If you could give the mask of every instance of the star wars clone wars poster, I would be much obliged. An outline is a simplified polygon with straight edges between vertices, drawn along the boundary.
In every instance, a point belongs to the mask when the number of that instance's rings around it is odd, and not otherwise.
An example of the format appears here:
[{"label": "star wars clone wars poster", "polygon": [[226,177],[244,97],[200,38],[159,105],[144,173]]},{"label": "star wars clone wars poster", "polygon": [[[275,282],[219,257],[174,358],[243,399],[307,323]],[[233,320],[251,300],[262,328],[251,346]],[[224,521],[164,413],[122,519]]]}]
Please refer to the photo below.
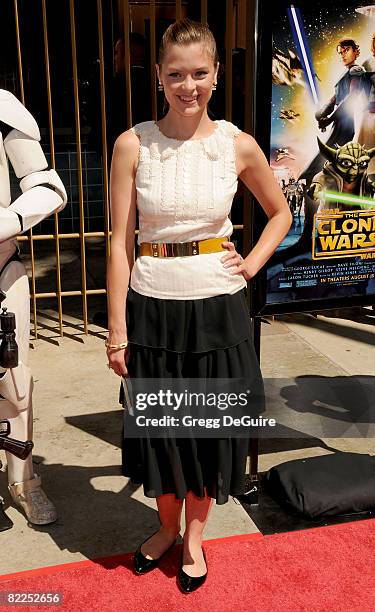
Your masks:
[{"label": "star wars clone wars poster", "polygon": [[375,3],[341,2],[330,3],[317,1],[292,5],[282,2],[273,4],[272,19],[272,105],[270,145],[270,164],[276,178],[283,190],[293,216],[293,224],[288,234],[270,261],[267,273],[267,305],[326,299],[331,305],[334,300],[364,296],[367,304],[371,295],[375,295]]}]

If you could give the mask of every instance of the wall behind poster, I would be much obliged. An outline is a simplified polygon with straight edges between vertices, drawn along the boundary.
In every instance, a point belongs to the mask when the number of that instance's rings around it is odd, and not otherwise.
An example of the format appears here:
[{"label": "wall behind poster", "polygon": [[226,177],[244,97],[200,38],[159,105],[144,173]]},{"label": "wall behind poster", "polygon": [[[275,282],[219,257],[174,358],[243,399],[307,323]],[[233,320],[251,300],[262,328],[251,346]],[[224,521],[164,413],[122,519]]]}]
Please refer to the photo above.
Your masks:
[{"label": "wall behind poster", "polygon": [[[270,261],[268,266],[266,303],[272,309],[272,305],[300,304],[294,311],[316,301],[322,306],[350,303],[370,303],[373,295],[375,303],[375,42],[375,2],[365,6],[358,2],[317,2],[299,3],[292,15],[287,2],[273,4],[272,25],[272,97],[270,151],[270,164],[276,178],[282,188],[293,214],[293,224],[288,234]],[[359,49],[346,43],[351,38]]]}]

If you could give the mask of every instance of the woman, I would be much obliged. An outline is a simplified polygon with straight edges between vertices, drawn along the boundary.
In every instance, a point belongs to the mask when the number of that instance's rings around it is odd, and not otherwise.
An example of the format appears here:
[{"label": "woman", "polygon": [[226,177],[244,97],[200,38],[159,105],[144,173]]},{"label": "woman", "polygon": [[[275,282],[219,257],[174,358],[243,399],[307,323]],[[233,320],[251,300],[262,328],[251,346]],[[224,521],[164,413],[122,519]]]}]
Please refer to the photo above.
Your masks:
[{"label": "woman", "polygon": [[[260,371],[254,351],[244,293],[247,283],[267,261],[288,231],[292,220],[289,209],[263,154],[253,138],[226,121],[211,121],[206,107],[216,86],[219,62],[214,38],[206,25],[183,19],[169,26],[162,39],[156,67],[160,90],[164,90],[169,112],[159,121],[142,122],[120,135],[115,144],[111,173],[112,239],[108,273],[109,334],[107,344],[109,367],[119,376],[134,378],[232,378]],[[182,592],[190,592],[202,585],[208,572],[202,544],[203,532],[213,499],[219,504],[226,503],[229,495],[243,494],[248,439],[196,439],[192,436],[185,439],[128,439],[124,441],[123,473],[143,485],[145,496],[156,497],[161,527],[137,549],[134,559],[135,571],[144,573],[156,567],[161,557],[173,545],[180,530],[180,518],[184,499],[186,522],[178,583]],[[228,216],[239,177],[260,202],[269,220],[258,242],[244,260],[229,240],[233,227]],[[136,207],[139,211],[139,233],[140,255],[133,264]]]}]

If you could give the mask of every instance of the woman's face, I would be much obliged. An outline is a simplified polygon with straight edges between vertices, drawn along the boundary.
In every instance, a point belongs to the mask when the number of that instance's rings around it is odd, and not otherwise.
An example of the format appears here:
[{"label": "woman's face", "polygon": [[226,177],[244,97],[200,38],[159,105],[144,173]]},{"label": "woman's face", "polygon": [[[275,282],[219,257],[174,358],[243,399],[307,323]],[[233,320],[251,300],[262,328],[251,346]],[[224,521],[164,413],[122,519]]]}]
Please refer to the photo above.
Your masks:
[{"label": "woman's face", "polygon": [[212,94],[212,85],[217,79],[218,66],[215,67],[212,58],[201,43],[192,43],[184,46],[174,45],[169,45],[166,50],[163,63],[160,67],[156,66],[159,81],[163,84],[165,96],[171,108],[179,114],[185,116],[192,116],[202,111],[206,106]]}]

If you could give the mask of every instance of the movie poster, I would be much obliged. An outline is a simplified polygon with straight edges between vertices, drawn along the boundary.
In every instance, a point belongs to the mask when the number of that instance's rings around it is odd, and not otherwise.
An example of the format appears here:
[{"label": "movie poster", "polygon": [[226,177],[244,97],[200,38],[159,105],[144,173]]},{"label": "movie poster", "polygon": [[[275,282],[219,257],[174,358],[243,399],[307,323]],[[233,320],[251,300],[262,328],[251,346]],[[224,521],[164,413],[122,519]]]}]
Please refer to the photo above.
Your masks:
[{"label": "movie poster", "polygon": [[293,224],[288,234],[270,261],[267,273],[267,304],[279,304],[309,300],[332,300],[358,296],[375,296],[375,2],[365,5],[354,1],[329,3],[317,1],[293,5],[282,2],[273,4],[272,25],[272,102],[270,164],[276,178],[282,188],[293,216]]}]

